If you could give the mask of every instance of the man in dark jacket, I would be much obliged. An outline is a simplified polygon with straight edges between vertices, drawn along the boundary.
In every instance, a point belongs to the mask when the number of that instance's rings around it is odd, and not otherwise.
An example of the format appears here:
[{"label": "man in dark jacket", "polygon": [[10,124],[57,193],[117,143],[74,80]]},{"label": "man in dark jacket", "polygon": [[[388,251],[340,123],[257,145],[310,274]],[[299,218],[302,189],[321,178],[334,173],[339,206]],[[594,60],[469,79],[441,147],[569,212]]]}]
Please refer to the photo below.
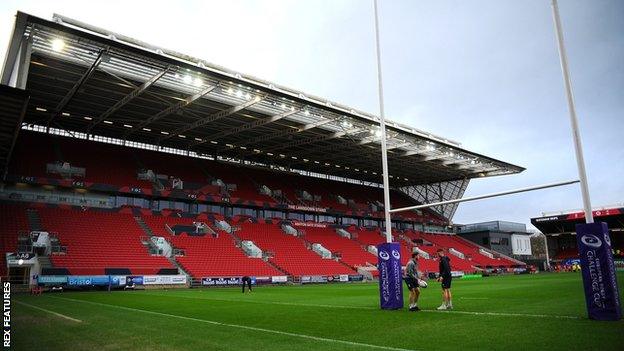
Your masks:
[{"label": "man in dark jacket", "polygon": [[453,309],[452,303],[451,284],[452,279],[451,272],[450,259],[445,253],[443,249],[438,249],[437,252],[439,259],[439,274],[438,281],[441,282],[442,289],[443,303],[436,309],[441,310],[449,310]]}]

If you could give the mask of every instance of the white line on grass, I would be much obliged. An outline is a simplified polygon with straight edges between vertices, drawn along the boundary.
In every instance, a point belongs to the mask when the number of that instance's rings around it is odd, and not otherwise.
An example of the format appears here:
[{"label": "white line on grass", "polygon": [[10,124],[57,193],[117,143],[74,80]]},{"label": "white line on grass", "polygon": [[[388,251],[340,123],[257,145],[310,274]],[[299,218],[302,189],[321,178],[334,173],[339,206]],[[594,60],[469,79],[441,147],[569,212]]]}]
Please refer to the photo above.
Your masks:
[{"label": "white line on grass", "polygon": [[476,315],[483,316],[492,316],[515,317],[520,317],[543,318],[566,319],[581,319],[577,316],[561,315],[555,315],[533,314],[512,313],[494,312],[478,312],[468,311],[446,310],[421,310],[421,312],[439,313],[456,314]]},{"label": "white line on grass", "polygon": [[66,319],[75,322],[80,323],[83,321],[82,320],[77,319],[49,310],[33,305],[19,301],[14,301],[19,304],[20,304],[39,310],[52,314],[58,317]]},{"label": "white line on grass", "polygon": [[490,298],[484,297],[459,297],[459,299],[472,300],[487,300]]},{"label": "white line on grass", "polygon": [[49,297],[52,298],[59,299],[90,304],[114,308],[136,312],[141,312],[149,314],[180,319],[191,321],[204,323],[221,326],[248,330],[293,337],[318,341],[328,342],[341,344],[359,347],[363,347],[375,349],[402,351],[414,351],[414,350],[384,346],[348,341],[344,340],[327,338],[295,333],[249,326],[226,323],[202,319],[165,313],[148,310],[139,309],[116,305],[100,303],[96,302],[83,300],[60,297]]},{"label": "white line on grass", "polygon": [[[361,306],[330,305],[324,304],[311,304],[301,303],[279,302],[270,301],[240,300],[216,298],[212,298],[191,296],[174,295],[170,294],[155,294],[145,293],[141,295],[146,295],[160,297],[169,297],[217,301],[227,302],[244,303],[246,302],[260,304],[283,305],[290,306],[311,307],[330,308],[368,310],[379,310],[379,307]],[[565,319],[578,319],[581,318],[577,316],[563,315],[529,314],[519,313],[493,312],[479,312],[469,311],[447,310],[420,310],[426,312],[456,314],[465,314],[469,315],[490,316],[517,317],[544,318]]]}]

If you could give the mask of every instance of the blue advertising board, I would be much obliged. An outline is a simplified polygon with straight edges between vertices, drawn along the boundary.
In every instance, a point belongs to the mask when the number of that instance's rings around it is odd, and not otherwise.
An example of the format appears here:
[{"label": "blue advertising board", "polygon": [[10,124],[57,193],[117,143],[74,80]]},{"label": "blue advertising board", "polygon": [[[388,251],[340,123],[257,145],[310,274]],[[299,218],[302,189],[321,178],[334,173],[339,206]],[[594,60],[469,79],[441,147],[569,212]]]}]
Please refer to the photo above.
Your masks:
[{"label": "blue advertising board", "polygon": [[68,285],[73,286],[108,286],[110,283],[110,276],[107,275],[103,276],[68,276],[67,281]]},{"label": "blue advertising board", "polygon": [[127,276],[126,279],[126,285],[133,285],[131,284],[139,285],[144,285],[143,276]]},{"label": "blue advertising board", "polygon": [[37,279],[38,284],[51,285],[60,285],[65,284],[69,281],[67,276],[39,276]]},{"label": "blue advertising board", "polygon": [[379,284],[380,290],[380,304],[382,309],[399,309],[403,308],[402,268],[401,266],[400,243],[383,243],[378,245],[377,244],[378,256]]},{"label": "blue advertising board", "polygon": [[611,242],[606,222],[582,224],[576,225],[577,241],[579,251],[588,316],[590,319],[599,320],[620,320],[622,317],[622,313],[616,277],[616,272],[612,254]]}]

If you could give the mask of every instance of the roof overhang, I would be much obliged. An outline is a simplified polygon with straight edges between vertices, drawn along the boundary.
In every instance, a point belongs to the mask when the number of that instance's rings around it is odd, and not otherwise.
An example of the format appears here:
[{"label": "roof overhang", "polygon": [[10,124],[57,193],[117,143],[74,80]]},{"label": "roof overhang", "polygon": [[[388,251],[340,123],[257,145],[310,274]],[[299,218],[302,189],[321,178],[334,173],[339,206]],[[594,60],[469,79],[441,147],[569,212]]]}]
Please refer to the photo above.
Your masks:
[{"label": "roof overhang", "polygon": [[[306,171],[377,183],[381,180],[379,117],[250,76],[231,71],[195,58],[152,46],[139,41],[58,15],[51,21],[18,12],[2,75],[2,84],[12,84],[30,90],[31,100],[23,122],[90,134],[184,150],[201,155],[244,160],[252,163]],[[518,173],[524,168],[464,149],[461,144],[388,120],[388,155],[390,180],[393,187],[426,184]]]}]

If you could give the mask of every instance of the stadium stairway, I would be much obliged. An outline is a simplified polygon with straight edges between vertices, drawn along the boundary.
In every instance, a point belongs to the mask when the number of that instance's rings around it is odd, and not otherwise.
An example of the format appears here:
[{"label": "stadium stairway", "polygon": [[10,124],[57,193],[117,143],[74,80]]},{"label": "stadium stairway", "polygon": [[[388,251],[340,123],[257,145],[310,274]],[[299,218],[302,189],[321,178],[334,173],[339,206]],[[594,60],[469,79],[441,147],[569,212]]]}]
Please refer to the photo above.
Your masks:
[{"label": "stadium stairway", "polygon": [[[236,227],[232,226],[232,231],[230,232],[225,231],[231,236],[237,245],[238,248],[240,248],[240,244],[243,240],[238,236],[236,235],[236,231],[241,229],[239,228],[241,227]],[[278,271],[287,276],[289,273],[281,267],[275,263],[268,259],[268,257],[263,257],[263,261],[274,268]]]},{"label": "stadium stairway", "polygon": [[[146,234],[148,238],[156,236],[152,230],[144,221],[140,216],[134,216],[137,223],[143,230]],[[175,255],[169,257],[165,257],[173,266],[177,268],[179,272],[189,277],[191,276],[184,268],[175,258]],[[150,248],[155,248],[152,242],[149,240],[150,244]]]},{"label": "stadium stairway", "polygon": [[38,213],[36,209],[27,209],[26,212],[28,223],[31,231],[43,231],[43,228],[41,224],[41,220]]},{"label": "stadium stairway", "polygon": [[322,275],[353,274],[353,270],[347,268],[343,265],[335,261],[328,259],[323,259],[317,254],[306,248],[303,242],[291,235],[285,234],[279,225],[267,222],[263,223],[244,222],[240,224],[241,229],[238,233],[239,237],[244,240],[251,240],[259,247],[264,250],[274,252],[275,256],[268,260],[281,267],[292,276],[313,275]]}]

